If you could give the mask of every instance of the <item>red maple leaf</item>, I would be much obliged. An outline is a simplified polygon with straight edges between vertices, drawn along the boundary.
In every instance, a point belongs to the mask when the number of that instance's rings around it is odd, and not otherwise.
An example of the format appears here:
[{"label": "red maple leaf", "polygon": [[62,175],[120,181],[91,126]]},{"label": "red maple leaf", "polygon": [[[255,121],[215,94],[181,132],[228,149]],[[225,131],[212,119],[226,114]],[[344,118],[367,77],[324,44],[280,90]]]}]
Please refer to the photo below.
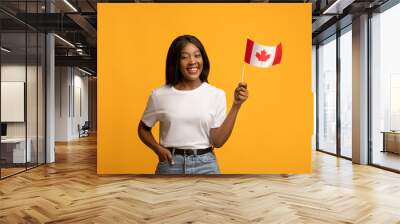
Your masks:
[{"label": "red maple leaf", "polygon": [[262,52],[256,52],[256,56],[259,61],[267,61],[270,57],[269,53],[268,55],[267,52],[264,50],[260,51]]}]

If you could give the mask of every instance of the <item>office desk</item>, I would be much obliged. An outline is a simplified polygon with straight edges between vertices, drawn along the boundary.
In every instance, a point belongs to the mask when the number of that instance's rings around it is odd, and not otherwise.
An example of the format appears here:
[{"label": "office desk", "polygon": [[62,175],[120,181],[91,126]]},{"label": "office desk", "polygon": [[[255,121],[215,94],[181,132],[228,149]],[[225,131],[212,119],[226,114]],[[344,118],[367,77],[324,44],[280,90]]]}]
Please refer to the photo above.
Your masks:
[{"label": "office desk", "polygon": [[380,132],[383,133],[383,148],[382,152],[390,152],[400,154],[400,132],[397,132],[388,131],[384,132]]},{"label": "office desk", "polygon": [[30,138],[27,139],[27,146],[26,155],[25,152],[25,138],[7,138],[5,139],[1,139],[1,156],[6,162],[7,163],[20,163],[31,162],[31,146],[32,142]]}]

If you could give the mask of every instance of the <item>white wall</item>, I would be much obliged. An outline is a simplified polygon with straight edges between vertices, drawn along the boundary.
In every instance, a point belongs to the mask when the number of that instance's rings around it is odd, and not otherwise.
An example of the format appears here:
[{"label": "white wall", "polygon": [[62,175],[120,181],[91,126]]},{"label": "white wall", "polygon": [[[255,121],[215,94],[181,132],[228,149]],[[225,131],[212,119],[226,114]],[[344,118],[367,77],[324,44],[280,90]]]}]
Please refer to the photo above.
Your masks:
[{"label": "white wall", "polygon": [[[27,68],[27,73],[30,86],[36,86],[36,81],[30,76],[32,75],[36,76],[36,66],[29,66],[25,67],[25,65],[11,64],[6,65],[1,65],[1,81],[9,82],[13,81],[24,82],[26,83],[25,77],[26,75],[26,70]],[[7,137],[25,137],[25,122],[7,122]],[[28,96],[27,103],[35,102],[35,105],[26,105],[28,106],[36,108],[36,88],[27,88],[27,98]],[[37,118],[36,117],[36,113],[28,113],[28,122],[32,122],[32,121],[36,122]],[[29,124],[27,128],[34,127],[32,131],[28,130],[28,138],[30,133],[36,130],[36,126]],[[8,108],[1,108],[2,110],[6,110]]]},{"label": "white wall", "polygon": [[70,79],[69,68],[65,67],[56,67],[55,70],[55,141],[68,141],[68,133],[69,127],[68,123],[69,115],[69,89]]},{"label": "white wall", "polygon": [[313,117],[314,115],[313,124],[314,122],[313,127],[312,144],[312,149],[315,150],[316,150],[316,109],[316,93],[317,95],[316,88],[316,47],[314,44],[312,47],[312,84],[313,102],[314,100],[313,107]]},{"label": "white wall", "polygon": [[77,76],[77,70],[74,70],[75,73],[74,78],[74,101],[75,99],[74,105],[74,109],[75,113],[73,113],[74,117],[74,119],[72,119],[72,135],[78,137],[79,133],[77,128],[78,124],[83,125],[85,121],[88,121],[88,76],[82,77],[80,71]]},{"label": "white wall", "polygon": [[83,125],[88,119],[88,78],[76,68],[68,67],[56,67],[56,72],[55,109],[55,121],[56,125],[55,138],[56,141],[70,141],[79,137],[78,128],[78,124]]}]

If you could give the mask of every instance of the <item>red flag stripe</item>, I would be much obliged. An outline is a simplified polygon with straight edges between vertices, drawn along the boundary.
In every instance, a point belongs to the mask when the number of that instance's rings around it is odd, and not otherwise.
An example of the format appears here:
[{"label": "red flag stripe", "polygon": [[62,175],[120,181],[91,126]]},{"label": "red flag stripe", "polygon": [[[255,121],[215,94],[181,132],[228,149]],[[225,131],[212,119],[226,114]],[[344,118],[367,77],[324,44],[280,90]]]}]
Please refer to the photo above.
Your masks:
[{"label": "red flag stripe", "polygon": [[280,42],[279,44],[276,48],[274,60],[272,65],[279,64],[281,62],[282,52],[282,47]]},{"label": "red flag stripe", "polygon": [[245,62],[249,64],[250,64],[250,61],[252,53],[254,42],[252,40],[248,39],[247,40],[246,49],[245,58]]}]

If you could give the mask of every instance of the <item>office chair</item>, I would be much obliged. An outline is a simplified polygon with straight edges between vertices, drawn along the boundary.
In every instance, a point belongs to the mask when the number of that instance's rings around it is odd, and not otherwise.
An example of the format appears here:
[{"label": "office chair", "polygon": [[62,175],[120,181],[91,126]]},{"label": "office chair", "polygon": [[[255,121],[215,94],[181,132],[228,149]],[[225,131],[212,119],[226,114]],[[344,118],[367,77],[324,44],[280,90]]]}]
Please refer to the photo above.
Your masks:
[{"label": "office chair", "polygon": [[89,121],[85,121],[84,125],[81,127],[79,127],[81,125],[78,125],[79,132],[79,138],[81,137],[85,137],[89,136],[89,132],[88,134],[90,128]]}]

